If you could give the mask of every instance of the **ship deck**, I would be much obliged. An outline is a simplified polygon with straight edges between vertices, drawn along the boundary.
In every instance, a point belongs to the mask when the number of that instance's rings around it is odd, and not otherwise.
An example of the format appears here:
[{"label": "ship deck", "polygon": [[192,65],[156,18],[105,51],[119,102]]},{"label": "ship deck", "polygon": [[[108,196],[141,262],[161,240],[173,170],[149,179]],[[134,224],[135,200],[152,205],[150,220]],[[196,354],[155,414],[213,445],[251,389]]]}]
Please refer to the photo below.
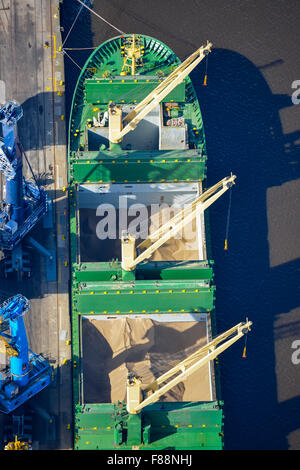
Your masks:
[{"label": "ship deck", "polygon": [[[159,41],[146,36],[141,36],[144,46],[143,64],[137,75],[121,75],[123,36],[109,40],[95,50],[81,72],[73,98],[69,132],[70,230],[71,235],[73,363],[74,362],[75,449],[116,447],[115,423],[117,403],[125,403],[127,373],[137,373],[146,385],[210,340],[215,333],[213,273],[209,254],[207,217],[202,213],[184,230],[169,240],[131,272],[124,272],[121,265],[121,238],[123,230],[134,236],[137,244],[202,194],[206,176],[206,147],[200,108],[189,76],[172,91],[117,145],[110,145],[107,115],[110,100],[121,106],[124,117],[180,62],[170,49]],[[152,430],[148,439],[144,434],[146,448],[167,448],[172,441],[176,448],[197,448],[204,445],[208,448],[219,448],[222,439],[218,432],[222,422],[222,411],[218,405],[219,395],[214,366],[212,362],[168,392],[155,406],[143,409]],[[174,426],[179,428],[182,436],[174,436]],[[129,439],[120,448],[132,448]],[[199,426],[208,428],[199,434]]]}]

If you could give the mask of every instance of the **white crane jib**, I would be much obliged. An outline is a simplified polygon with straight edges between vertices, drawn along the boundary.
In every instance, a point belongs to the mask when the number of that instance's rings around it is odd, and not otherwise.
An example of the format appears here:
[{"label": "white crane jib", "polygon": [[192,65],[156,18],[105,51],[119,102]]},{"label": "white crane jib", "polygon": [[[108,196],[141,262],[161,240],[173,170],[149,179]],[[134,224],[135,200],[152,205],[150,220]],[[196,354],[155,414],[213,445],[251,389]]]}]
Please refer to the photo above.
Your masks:
[{"label": "white crane jib", "polygon": [[[173,237],[187,225],[193,221],[195,217],[202,213],[212,204],[234,184],[236,176],[231,174],[231,176],[226,177],[207,190],[197,198],[193,202],[183,209],[166,223],[149,235],[147,239],[142,242],[136,247],[135,244],[135,238],[126,231],[123,231],[121,240],[122,254],[122,269],[126,271],[132,271],[141,262],[151,257],[154,252],[167,241]],[[137,250],[139,252],[144,250],[136,257]]]},{"label": "white crane jib", "polygon": [[[128,378],[127,383],[127,411],[131,414],[137,414],[146,406],[157,401],[163,395],[168,391],[184,380],[193,373],[215,358],[243,336],[248,333],[253,322],[246,320],[246,322],[242,322],[218,336],[207,344],[199,349],[187,358],[156,379],[151,383],[142,391],[142,381],[134,375]],[[143,399],[147,392],[153,392],[149,396]],[[163,382],[168,382],[164,385],[160,386]]]},{"label": "white crane jib", "polygon": [[127,133],[134,129],[143,118],[154,108],[178,85],[188,76],[191,72],[211,51],[212,43],[208,42],[205,46],[202,46],[192,54],[183,62],[169,75],[151,92],[122,120],[122,109],[116,105],[111,103],[109,107],[109,140],[113,143],[119,143]]}]

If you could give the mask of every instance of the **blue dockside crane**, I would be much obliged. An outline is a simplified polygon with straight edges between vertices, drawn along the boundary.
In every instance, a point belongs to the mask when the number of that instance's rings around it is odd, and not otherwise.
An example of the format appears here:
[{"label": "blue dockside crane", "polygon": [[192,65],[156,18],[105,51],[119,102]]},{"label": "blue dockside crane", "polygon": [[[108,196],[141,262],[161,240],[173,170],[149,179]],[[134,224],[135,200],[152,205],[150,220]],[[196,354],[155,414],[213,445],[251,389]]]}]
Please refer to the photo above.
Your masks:
[{"label": "blue dockside crane", "polygon": [[[51,260],[52,256],[51,253],[43,247],[28,234],[47,210],[47,197],[45,191],[39,187],[26,155],[18,138],[17,127],[17,123],[23,115],[22,107],[15,101],[10,101],[0,109],[0,121],[2,128],[2,140],[0,140],[0,169],[5,177],[5,183],[6,193],[2,211],[0,211],[0,248],[3,252],[5,256],[5,274],[16,272],[20,281],[25,273],[29,276],[31,271],[28,248],[32,247],[36,248],[43,254]],[[33,177],[34,183],[25,180],[23,176],[23,157],[24,155]]]},{"label": "blue dockside crane", "polygon": [[51,381],[52,369],[49,363],[42,355],[33,353],[28,347],[28,341],[25,327],[23,317],[30,308],[30,301],[20,293],[13,297],[5,301],[0,307],[0,341],[4,347],[0,349],[10,358],[10,365],[5,367],[0,373],[0,411],[6,413],[10,413],[49,385]]}]

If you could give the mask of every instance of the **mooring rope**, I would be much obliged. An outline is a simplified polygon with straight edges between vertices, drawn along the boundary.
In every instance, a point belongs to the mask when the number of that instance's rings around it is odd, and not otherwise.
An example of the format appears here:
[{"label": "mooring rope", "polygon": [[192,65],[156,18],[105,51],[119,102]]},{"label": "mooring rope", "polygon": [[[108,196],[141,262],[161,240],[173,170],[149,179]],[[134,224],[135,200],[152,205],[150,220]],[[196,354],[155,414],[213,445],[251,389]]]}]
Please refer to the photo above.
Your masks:
[{"label": "mooring rope", "polygon": [[226,227],[225,242],[224,246],[224,250],[227,251],[228,247],[228,241],[229,227],[230,217],[231,207],[231,203],[232,189],[230,186],[229,193],[229,203],[227,216]]},{"label": "mooring rope", "polygon": [[62,50],[62,52],[76,65],[81,71],[82,69],[71,56],[67,53],[65,49]]},{"label": "mooring rope", "polygon": [[78,48],[63,48],[63,50],[71,50],[69,51],[76,50],[93,50],[97,48],[97,46],[92,47]]},{"label": "mooring rope", "polygon": [[83,6],[81,6],[80,10],[79,10],[75,19],[67,35],[62,44],[62,48],[63,46],[67,40],[77,20],[83,8]]},{"label": "mooring rope", "polygon": [[121,34],[123,35],[126,34],[126,33],[119,29],[115,26],[109,22],[104,18],[90,8],[84,3],[80,0],[77,0],[80,4],[86,8],[91,12],[97,16],[99,18],[110,26]]}]

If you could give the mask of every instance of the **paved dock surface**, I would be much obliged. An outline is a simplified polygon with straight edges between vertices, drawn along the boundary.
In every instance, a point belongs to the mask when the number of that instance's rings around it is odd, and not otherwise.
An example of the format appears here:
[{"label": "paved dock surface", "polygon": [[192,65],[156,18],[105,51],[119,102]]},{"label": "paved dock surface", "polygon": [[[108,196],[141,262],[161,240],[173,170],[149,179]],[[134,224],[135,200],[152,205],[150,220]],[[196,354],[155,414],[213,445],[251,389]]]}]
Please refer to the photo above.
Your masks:
[{"label": "paved dock surface", "polygon": [[[59,10],[60,0],[0,0],[0,102],[15,99],[22,105],[24,114],[18,125],[19,137],[37,180],[46,191],[53,204],[52,228],[44,228],[41,221],[31,235],[49,250],[53,250],[57,268],[54,272],[54,281],[47,280],[47,263],[45,257],[33,252],[33,273],[31,279],[20,283],[10,280],[0,279],[1,298],[21,292],[31,300],[32,307],[25,319],[31,349],[37,353],[41,353],[50,360],[53,370],[53,381],[51,386],[39,394],[30,404],[34,412],[35,419],[34,438],[40,449],[69,449],[72,445],[72,414],[70,361],[71,354],[70,337],[69,303],[68,230],[67,201],[65,189],[67,182],[65,117],[64,92],[64,69],[62,56],[58,51],[61,41]],[[26,179],[32,180],[32,176],[25,161],[24,172]]]},{"label": "paved dock surface", "polygon": [[[299,27],[300,5],[298,0],[153,0],[149,1],[133,0],[95,0],[90,2],[96,12],[125,33],[141,33],[158,38],[172,48],[182,60],[208,39],[213,43],[214,49],[208,60],[207,87],[202,85],[206,66],[203,62],[192,75],[203,115],[208,147],[208,178],[211,185],[233,171],[238,176],[233,192],[227,253],[223,250],[229,198],[221,199],[211,210],[212,251],[215,262],[217,306],[217,323],[220,333],[248,316],[254,323],[247,345],[247,358],[242,358],[243,344],[236,344],[220,358],[222,369],[222,397],[225,401],[225,448],[230,449],[300,449],[300,364],[296,341],[300,341],[299,272],[300,265],[299,220],[300,173],[299,169],[300,105],[292,103],[293,82],[300,79],[299,54]],[[94,47],[120,33],[88,11],[82,11],[65,45],[70,48]],[[67,102],[69,106],[79,71],[91,50],[79,51],[68,51],[77,66],[66,57]],[[64,0],[62,7],[65,37],[81,6],[76,0]]]}]

